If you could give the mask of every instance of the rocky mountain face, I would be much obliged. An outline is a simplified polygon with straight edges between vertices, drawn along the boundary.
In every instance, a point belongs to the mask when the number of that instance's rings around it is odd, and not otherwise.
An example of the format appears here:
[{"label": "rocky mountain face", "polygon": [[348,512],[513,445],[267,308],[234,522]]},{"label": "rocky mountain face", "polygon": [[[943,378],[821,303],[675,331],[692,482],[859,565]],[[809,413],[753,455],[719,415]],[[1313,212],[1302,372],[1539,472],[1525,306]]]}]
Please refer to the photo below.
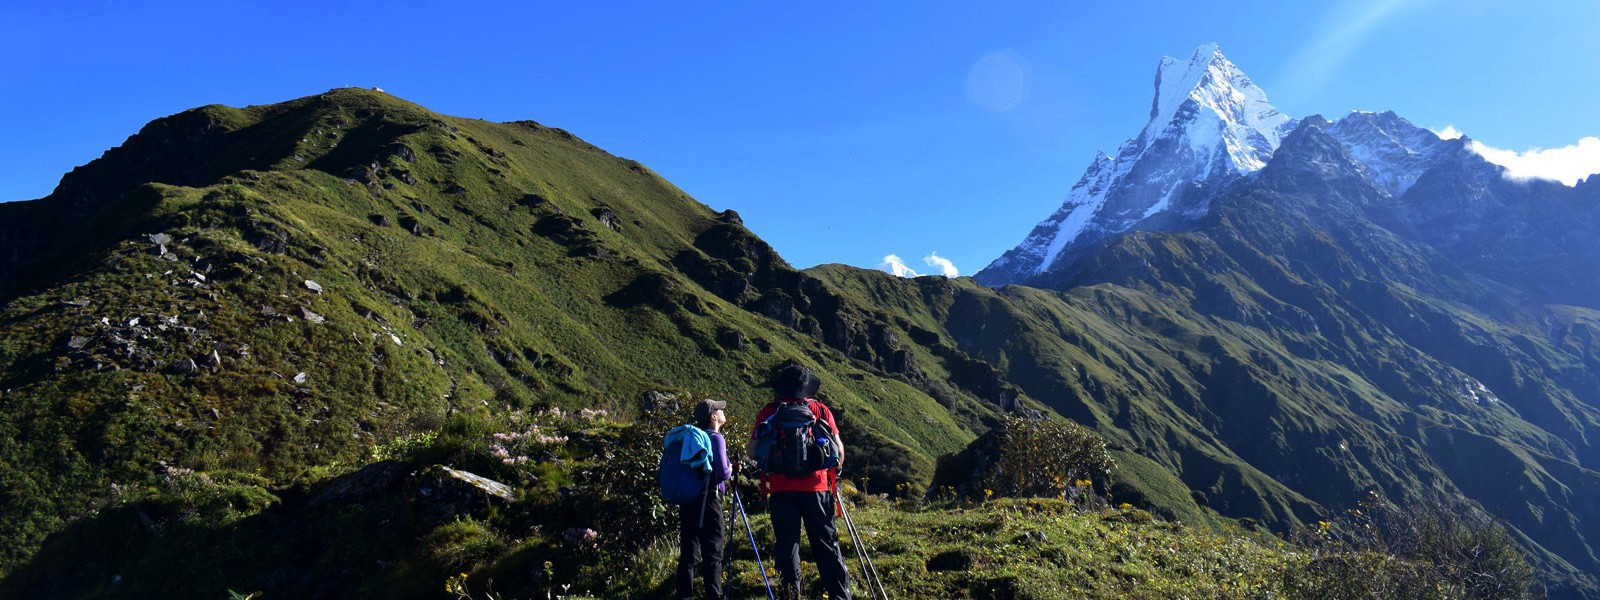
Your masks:
[{"label": "rocky mountain face", "polygon": [[1109,235],[1152,221],[1169,224],[1206,212],[1205,187],[1261,168],[1295,122],[1272,106],[1263,91],[1219,51],[1215,43],[1198,47],[1187,61],[1164,57],[1157,70],[1150,120],[1141,132],[1120,147],[1114,158],[1099,153],[1058,211],[1034,228],[1024,241],[974,276],[985,285],[1016,283],[1070,261],[1077,249]]},{"label": "rocky mountain face", "polygon": [[[1391,498],[1452,497],[1509,521],[1550,570],[1582,579],[1600,573],[1600,495],[1600,385],[1600,358],[1590,343],[1600,274],[1593,234],[1600,210],[1594,177],[1571,188],[1554,182],[1514,180],[1470,150],[1466,138],[1446,140],[1391,113],[1354,113],[1332,122],[1314,115],[1296,122],[1255,169],[1214,170],[1215,158],[1162,169],[1168,179],[1102,178],[1104,160],[1091,167],[1080,191],[1107,198],[1137,196],[1119,203],[1081,203],[1077,187],[1061,210],[976,278],[989,285],[1016,283],[1077,296],[1088,290],[1137,290],[1153,308],[1136,312],[1138,339],[1164,339],[1146,357],[1174,355],[1172,347],[1201,349],[1199,357],[1174,357],[1176,368],[1134,385],[1169,399],[1122,417],[1104,418],[1095,406],[1129,395],[1127,389],[1061,394],[1073,377],[1052,375],[1037,383],[1021,373],[1061,371],[1044,365],[1017,365],[1017,354],[974,338],[966,348],[980,358],[1008,359],[1008,378],[1065,414],[1101,422],[1100,431],[1170,456],[1163,461],[1191,487],[1238,500],[1237,485],[1216,485],[1217,469],[1190,458],[1199,455],[1226,456],[1282,489],[1264,495],[1297,498],[1325,508],[1348,504],[1352,490],[1378,489]],[[1074,230],[1051,225],[1092,206],[1087,225],[1065,242],[1058,237]],[[1166,188],[1188,190],[1174,206]],[[1267,512],[1232,504],[1224,513]],[[1173,431],[1196,431],[1193,443]],[[1173,341],[1198,336],[1198,345]],[[1021,295],[1007,286],[1001,296]]]}]

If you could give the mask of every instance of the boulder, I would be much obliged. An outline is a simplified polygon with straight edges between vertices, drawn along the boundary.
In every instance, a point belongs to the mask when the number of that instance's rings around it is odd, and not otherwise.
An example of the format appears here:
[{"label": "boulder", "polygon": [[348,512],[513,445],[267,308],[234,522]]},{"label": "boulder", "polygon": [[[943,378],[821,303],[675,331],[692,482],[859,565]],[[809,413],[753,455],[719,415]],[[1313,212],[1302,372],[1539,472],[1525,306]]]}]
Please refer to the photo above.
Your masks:
[{"label": "boulder", "polygon": [[455,469],[442,465],[433,465],[418,472],[412,477],[411,496],[416,517],[424,523],[435,524],[447,522],[462,514],[482,518],[494,502],[509,502],[515,499],[514,491],[507,485],[472,473]]}]

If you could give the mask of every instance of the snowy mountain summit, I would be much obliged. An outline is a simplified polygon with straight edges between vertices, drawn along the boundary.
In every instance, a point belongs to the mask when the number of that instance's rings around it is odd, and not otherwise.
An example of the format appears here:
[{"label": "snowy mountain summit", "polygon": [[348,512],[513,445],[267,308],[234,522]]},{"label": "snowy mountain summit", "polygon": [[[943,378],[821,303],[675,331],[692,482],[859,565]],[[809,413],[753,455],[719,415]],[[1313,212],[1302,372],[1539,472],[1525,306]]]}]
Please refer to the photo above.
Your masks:
[{"label": "snowy mountain summit", "polygon": [[1296,122],[1271,105],[1264,92],[1220,52],[1215,43],[1198,46],[1186,62],[1165,56],[1158,66],[1149,121],[1138,136],[1122,144],[1114,158],[1100,152],[1070,192],[1061,208],[1034,228],[1021,244],[1001,256],[975,277],[988,286],[1012,283],[1049,270],[1075,249],[1150,220],[1169,222],[1205,213],[1203,187],[1261,169]]}]

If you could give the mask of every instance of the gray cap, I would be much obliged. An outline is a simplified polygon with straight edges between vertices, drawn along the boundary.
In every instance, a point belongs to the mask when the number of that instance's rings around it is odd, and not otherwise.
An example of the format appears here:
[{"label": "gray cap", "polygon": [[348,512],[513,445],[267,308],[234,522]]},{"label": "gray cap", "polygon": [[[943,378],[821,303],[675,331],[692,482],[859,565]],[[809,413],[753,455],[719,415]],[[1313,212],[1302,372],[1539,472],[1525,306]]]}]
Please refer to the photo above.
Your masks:
[{"label": "gray cap", "polygon": [[710,399],[702,399],[694,406],[694,418],[696,422],[703,422],[708,421],[713,413],[726,407],[726,401],[722,401]]}]

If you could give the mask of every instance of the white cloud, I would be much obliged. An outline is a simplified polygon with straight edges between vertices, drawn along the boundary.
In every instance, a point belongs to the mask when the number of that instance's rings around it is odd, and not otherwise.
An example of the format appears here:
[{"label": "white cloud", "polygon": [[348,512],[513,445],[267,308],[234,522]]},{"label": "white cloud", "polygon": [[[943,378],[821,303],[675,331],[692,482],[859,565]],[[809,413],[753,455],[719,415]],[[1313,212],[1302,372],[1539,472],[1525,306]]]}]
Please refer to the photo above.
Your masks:
[{"label": "white cloud", "polygon": [[923,258],[924,263],[931,267],[939,269],[942,274],[947,277],[956,277],[960,274],[958,268],[949,260],[940,256],[934,251]]},{"label": "white cloud", "polygon": [[1533,178],[1554,180],[1570,186],[1591,175],[1600,173],[1600,137],[1583,137],[1575,144],[1563,147],[1546,149],[1536,148],[1521,152],[1492,147],[1477,141],[1470,142],[1469,148],[1492,163],[1505,167],[1507,177],[1515,179],[1529,179]]},{"label": "white cloud", "polygon": [[902,259],[894,254],[890,254],[884,257],[883,261],[877,268],[900,277],[917,277],[918,273],[906,265]]},{"label": "white cloud", "polygon": [[1434,130],[1433,132],[1442,140],[1447,140],[1456,139],[1462,137],[1463,133],[1455,128],[1452,124],[1448,124],[1441,130]]}]

